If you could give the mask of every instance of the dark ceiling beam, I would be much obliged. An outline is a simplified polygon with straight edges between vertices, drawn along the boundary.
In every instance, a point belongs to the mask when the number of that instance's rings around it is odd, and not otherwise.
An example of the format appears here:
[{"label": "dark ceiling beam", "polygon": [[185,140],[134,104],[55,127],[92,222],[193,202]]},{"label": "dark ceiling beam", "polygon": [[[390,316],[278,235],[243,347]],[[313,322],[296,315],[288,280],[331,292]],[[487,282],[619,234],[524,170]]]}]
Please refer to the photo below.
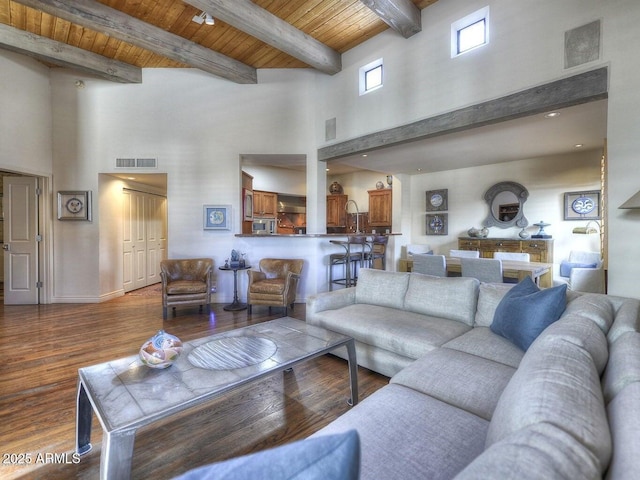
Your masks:
[{"label": "dark ceiling beam", "polygon": [[123,83],[142,83],[142,72],[140,68],[121,62],[75,47],[21,30],[4,24],[0,24],[0,48],[6,49],[33,57],[39,60],[60,66],[68,67],[113,81]]},{"label": "dark ceiling beam", "polygon": [[340,54],[326,45],[316,40],[290,24],[248,0],[184,0],[189,4],[270,45],[313,67],[318,70],[331,75],[341,71],[342,66]]},{"label": "dark ceiling beam", "polygon": [[608,98],[608,70],[606,66],[597,69],[558,80],[495,99],[431,117],[408,124],[327,146],[318,150],[318,160],[328,161],[377,149],[461,131],[559,109]]},{"label": "dark ceiling beam", "polygon": [[75,0],[71,3],[57,0],[13,0],[16,2],[96,31],[105,33],[113,37],[223,78],[242,84],[257,84],[257,74],[254,68],[195,43],[92,0]]},{"label": "dark ceiling beam", "polygon": [[359,0],[375,13],[388,25],[393,29],[400,33],[404,38],[408,38],[421,31],[421,12],[411,0]]}]

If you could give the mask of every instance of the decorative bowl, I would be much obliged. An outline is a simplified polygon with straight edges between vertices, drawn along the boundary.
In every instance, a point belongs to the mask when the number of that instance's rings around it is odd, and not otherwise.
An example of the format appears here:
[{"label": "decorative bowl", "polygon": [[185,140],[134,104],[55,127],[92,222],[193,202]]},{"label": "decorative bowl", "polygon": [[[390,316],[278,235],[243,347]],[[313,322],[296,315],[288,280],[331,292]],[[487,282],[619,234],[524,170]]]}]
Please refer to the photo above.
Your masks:
[{"label": "decorative bowl", "polygon": [[144,364],[151,368],[162,369],[169,367],[177,360],[183,349],[182,342],[176,336],[169,334],[160,329],[157,334],[152,337],[141,346],[139,354],[140,358]]}]

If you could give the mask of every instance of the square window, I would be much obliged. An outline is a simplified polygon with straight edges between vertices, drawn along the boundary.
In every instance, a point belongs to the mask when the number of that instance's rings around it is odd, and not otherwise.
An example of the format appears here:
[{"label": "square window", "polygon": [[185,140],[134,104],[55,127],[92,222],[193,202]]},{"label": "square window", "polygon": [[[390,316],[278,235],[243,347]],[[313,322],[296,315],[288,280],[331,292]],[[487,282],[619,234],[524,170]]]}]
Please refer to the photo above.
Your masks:
[{"label": "square window", "polygon": [[483,19],[458,31],[458,48],[457,46],[458,53],[462,53],[476,47],[486,43],[485,28],[486,24],[485,19]]},{"label": "square window", "polygon": [[375,88],[382,86],[382,65],[379,65],[365,72],[365,90],[368,91]]},{"label": "square window", "polygon": [[382,87],[383,85],[383,59],[381,58],[364,66],[359,68],[359,94],[362,95],[370,92]]},{"label": "square window", "polygon": [[455,22],[451,26],[451,56],[452,58],[489,43],[489,7],[487,6]]}]

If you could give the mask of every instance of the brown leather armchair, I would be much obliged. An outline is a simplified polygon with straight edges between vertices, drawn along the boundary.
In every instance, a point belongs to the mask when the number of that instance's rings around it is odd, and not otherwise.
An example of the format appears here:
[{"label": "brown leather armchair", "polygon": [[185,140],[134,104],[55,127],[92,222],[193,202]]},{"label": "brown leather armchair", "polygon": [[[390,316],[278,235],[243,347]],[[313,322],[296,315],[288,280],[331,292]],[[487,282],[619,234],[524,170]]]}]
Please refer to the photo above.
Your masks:
[{"label": "brown leather armchair", "polygon": [[284,315],[287,316],[289,305],[293,310],[297,288],[304,261],[300,259],[280,259],[266,258],[259,261],[259,270],[248,270],[249,281],[247,291],[247,301],[249,314],[253,305],[279,306],[284,308]]},{"label": "brown leather armchair", "polygon": [[175,307],[181,305],[199,305],[202,311],[202,305],[207,305],[207,313],[210,313],[211,296],[212,288],[213,260],[208,258],[198,258],[194,259],[169,259],[161,261],[162,296],[163,312],[163,318],[167,319],[167,308],[172,307],[175,313]]}]

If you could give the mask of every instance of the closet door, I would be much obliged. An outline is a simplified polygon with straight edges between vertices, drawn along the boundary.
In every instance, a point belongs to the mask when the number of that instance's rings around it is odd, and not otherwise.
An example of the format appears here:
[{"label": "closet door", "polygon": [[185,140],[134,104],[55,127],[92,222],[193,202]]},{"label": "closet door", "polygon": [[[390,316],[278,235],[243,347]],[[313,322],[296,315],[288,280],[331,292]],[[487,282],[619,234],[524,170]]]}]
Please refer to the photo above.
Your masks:
[{"label": "closet door", "polygon": [[130,190],[123,190],[123,216],[124,224],[123,228],[124,238],[123,240],[124,246],[123,250],[124,254],[124,271],[123,280],[125,293],[126,292],[146,286],[146,232],[145,209],[145,199],[143,193]]},{"label": "closet door", "polygon": [[146,259],[147,273],[146,284],[150,285],[161,281],[160,274],[160,261],[166,258],[167,250],[166,201],[166,197],[148,194],[145,199],[146,203]]}]

